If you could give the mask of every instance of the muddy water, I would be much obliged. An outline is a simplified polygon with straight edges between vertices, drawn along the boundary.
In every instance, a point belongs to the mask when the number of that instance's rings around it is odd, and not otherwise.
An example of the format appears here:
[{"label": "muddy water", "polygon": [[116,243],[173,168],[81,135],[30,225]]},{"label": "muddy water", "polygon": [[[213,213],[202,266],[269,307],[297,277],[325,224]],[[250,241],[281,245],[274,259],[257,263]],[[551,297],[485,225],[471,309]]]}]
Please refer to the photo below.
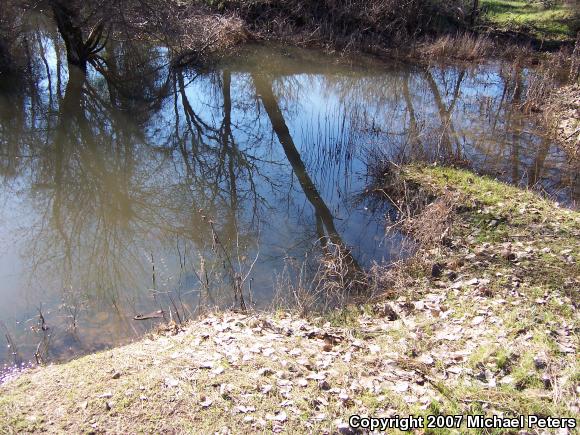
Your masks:
[{"label": "muddy water", "polygon": [[27,74],[2,79],[0,87],[0,328],[8,343],[0,348],[0,361],[10,365],[35,360],[61,360],[115,345],[139,337],[159,320],[135,321],[134,316],[160,310],[175,320],[193,317],[202,307],[236,307],[241,303],[233,288],[241,288],[246,306],[267,307],[302,275],[305,280],[314,273],[314,260],[332,245],[348,247],[353,262],[364,268],[375,262],[394,262],[412,250],[412,243],[400,235],[385,236],[385,214],[391,212],[388,206],[374,207],[363,199],[373,167],[380,159],[444,161],[463,164],[518,184],[539,188],[566,204],[574,204],[580,195],[579,181],[560,151],[533,122],[516,111],[526,87],[526,71],[490,64],[471,68],[454,66],[425,68],[366,59],[337,59],[317,52],[275,47],[251,47],[208,68],[170,68],[165,49],[112,40],[106,48],[107,69],[98,72],[90,67],[86,76],[67,67],[65,52],[55,33],[40,32],[31,47],[35,54]]}]

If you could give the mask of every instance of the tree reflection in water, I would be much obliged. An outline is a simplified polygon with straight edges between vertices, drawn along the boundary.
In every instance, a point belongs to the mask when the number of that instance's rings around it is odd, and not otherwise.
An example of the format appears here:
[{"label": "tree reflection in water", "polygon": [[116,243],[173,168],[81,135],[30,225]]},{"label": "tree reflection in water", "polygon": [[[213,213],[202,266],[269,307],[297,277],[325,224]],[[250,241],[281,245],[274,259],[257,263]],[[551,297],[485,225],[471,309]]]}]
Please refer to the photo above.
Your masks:
[{"label": "tree reflection in water", "polygon": [[[404,255],[400,236],[385,240],[383,217],[389,206],[367,209],[355,200],[368,183],[367,168],[379,156],[401,162],[418,159],[466,164],[519,183],[538,185],[569,203],[578,199],[578,181],[573,170],[566,167],[562,154],[516,110],[525,82],[525,70],[511,74],[496,65],[473,68],[417,68],[329,59],[315,52],[261,47],[211,68],[172,68],[168,50],[126,38],[111,38],[99,53],[101,61],[85,69],[67,65],[67,50],[54,28],[40,24],[27,35],[31,54],[25,75],[0,93],[0,138],[1,212],[0,293],[6,300],[0,318],[23,359],[30,359],[38,351],[42,360],[59,359],[115,344],[142,334],[153,321],[135,322],[133,316],[161,309],[176,320],[194,316],[205,306],[240,306],[239,290],[259,306],[270,304],[275,277],[289,259],[313,258],[324,250],[324,239],[344,248],[354,269],[366,268],[373,261],[393,261]],[[40,311],[50,329],[36,328]],[[3,349],[0,358],[7,362],[13,355]]]}]

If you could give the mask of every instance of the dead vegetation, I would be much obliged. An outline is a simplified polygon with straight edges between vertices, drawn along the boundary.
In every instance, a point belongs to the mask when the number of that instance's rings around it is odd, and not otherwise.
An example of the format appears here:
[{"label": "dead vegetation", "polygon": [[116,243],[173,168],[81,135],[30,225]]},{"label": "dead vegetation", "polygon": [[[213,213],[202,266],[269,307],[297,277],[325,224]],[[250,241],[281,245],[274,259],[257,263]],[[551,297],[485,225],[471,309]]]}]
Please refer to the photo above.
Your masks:
[{"label": "dead vegetation", "polygon": [[465,33],[456,35],[445,35],[438,38],[431,42],[423,43],[418,50],[420,55],[432,59],[453,59],[463,61],[473,61],[483,59],[497,54],[498,48],[495,42],[489,37],[485,35],[480,35]]},{"label": "dead vegetation", "polygon": [[272,310],[283,309],[295,312],[304,317],[324,314],[348,305],[354,301],[369,300],[373,298],[374,293],[370,284],[371,276],[359,266],[347,246],[330,239],[324,238],[319,241],[316,247],[313,262],[307,258],[299,263],[294,259],[287,259],[284,270],[277,277],[275,287],[276,289],[272,304]]},{"label": "dead vegetation", "polygon": [[234,0],[227,0],[216,4],[218,10],[232,11],[245,20],[250,30],[259,37],[265,39],[280,39],[304,45],[317,45],[343,49],[350,47],[369,50],[381,46],[395,46],[418,36],[445,31],[462,26],[468,13],[468,8],[464,1],[458,0],[444,2],[436,0],[423,1],[379,0],[364,1],[360,0],[352,0],[345,2],[326,1],[315,2],[299,0],[254,1]]},{"label": "dead vegetation", "polygon": [[574,50],[563,49],[556,53],[546,54],[537,67],[530,71],[527,87],[522,105],[523,111],[540,113],[542,120],[552,134],[560,143],[566,151],[571,160],[577,161],[580,144],[580,110],[580,76],[579,72],[580,58],[580,33]]},{"label": "dead vegetation", "polygon": [[544,110],[544,115],[548,124],[553,130],[556,137],[573,161],[580,162],[580,84],[566,86],[555,90],[549,98]]},{"label": "dead vegetation", "polygon": [[[538,63],[543,55],[527,41],[513,41],[501,39],[491,33],[467,31],[463,31],[453,34],[446,34],[433,38],[429,38],[419,43],[415,49],[414,57],[421,61],[446,61],[469,62],[479,62],[490,59],[508,60],[515,63],[531,66]],[[564,53],[570,48],[562,48]]]},{"label": "dead vegetation", "polygon": [[480,32],[474,27],[472,16],[476,3],[466,0],[442,1],[438,0],[420,1],[384,0],[336,2],[332,1],[315,2],[299,0],[235,0],[213,1],[142,0],[119,3],[106,0],[87,2],[51,0],[46,8],[33,4],[2,0],[0,20],[0,59],[5,64],[14,63],[14,59],[8,60],[7,53],[14,52],[19,38],[13,30],[2,31],[3,23],[13,23],[19,20],[9,19],[15,15],[20,19],[40,11],[50,17],[54,5],[63,4],[77,16],[73,21],[87,39],[91,30],[102,24],[107,35],[119,40],[146,40],[156,42],[170,49],[175,65],[206,61],[211,57],[222,55],[248,40],[277,41],[303,46],[323,48],[330,51],[353,52],[360,51],[422,61],[447,60],[472,62],[494,57],[513,59],[526,62],[538,56],[526,41],[515,42],[501,39],[492,33]]}]

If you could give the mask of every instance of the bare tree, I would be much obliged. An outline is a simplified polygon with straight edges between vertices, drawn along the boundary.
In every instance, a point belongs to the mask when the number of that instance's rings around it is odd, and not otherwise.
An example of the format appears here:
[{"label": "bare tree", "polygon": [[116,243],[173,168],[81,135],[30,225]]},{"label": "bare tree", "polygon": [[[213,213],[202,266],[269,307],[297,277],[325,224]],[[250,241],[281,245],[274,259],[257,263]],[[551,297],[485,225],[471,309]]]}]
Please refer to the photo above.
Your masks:
[{"label": "bare tree", "polygon": [[64,41],[67,52],[67,59],[69,63],[78,67],[82,70],[86,70],[87,62],[96,59],[96,54],[103,49],[105,44],[102,39],[104,28],[104,24],[101,20],[91,31],[85,41],[83,37],[82,25],[79,8],[72,2],[65,2],[61,0],[49,0],[59,32]]}]

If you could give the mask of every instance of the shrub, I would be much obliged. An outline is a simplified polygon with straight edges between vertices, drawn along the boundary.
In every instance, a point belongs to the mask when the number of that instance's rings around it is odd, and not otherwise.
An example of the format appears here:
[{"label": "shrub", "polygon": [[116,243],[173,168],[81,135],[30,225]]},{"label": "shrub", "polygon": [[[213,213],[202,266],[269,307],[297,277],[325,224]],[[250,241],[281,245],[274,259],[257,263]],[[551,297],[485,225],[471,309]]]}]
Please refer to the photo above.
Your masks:
[{"label": "shrub", "polygon": [[295,35],[305,41],[331,42],[339,45],[358,44],[395,44],[415,36],[438,33],[444,30],[463,27],[466,13],[469,9],[465,0],[325,0],[318,1],[304,0],[226,0],[218,4],[217,8],[234,11],[249,23],[250,29],[265,36]]}]

